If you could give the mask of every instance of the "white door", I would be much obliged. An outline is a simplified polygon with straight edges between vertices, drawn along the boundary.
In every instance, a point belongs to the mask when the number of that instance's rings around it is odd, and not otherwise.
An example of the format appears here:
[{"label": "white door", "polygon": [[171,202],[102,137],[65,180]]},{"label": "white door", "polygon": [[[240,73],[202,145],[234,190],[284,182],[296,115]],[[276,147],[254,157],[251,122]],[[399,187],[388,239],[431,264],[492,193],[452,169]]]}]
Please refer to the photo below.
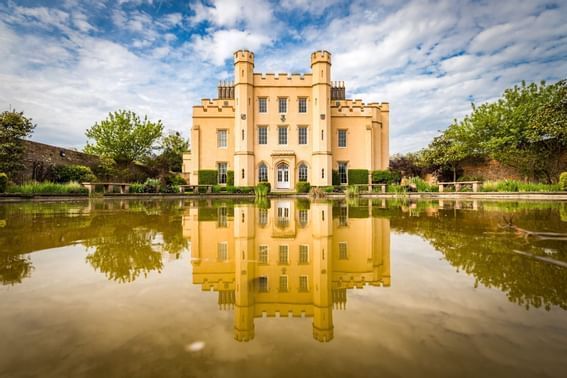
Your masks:
[{"label": "white door", "polygon": [[277,166],[277,175],[276,187],[280,189],[289,189],[290,187],[289,172],[289,168],[287,164],[283,163],[281,163],[281,164]]}]

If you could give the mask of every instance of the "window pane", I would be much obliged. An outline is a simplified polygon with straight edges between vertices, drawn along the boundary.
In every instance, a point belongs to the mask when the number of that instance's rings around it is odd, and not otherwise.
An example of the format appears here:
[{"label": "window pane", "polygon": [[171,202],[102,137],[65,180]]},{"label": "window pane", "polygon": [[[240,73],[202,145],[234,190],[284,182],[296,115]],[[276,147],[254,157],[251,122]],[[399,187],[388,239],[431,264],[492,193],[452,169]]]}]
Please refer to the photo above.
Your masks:
[{"label": "window pane", "polygon": [[307,99],[305,98],[299,98],[299,113],[306,113],[307,111]]},{"label": "window pane", "polygon": [[279,283],[279,290],[284,292],[288,290],[288,283],[287,276],[280,276]]},{"label": "window pane", "polygon": [[279,248],[279,264],[287,264],[289,260],[288,259],[288,246],[286,245],[280,245]]},{"label": "window pane", "polygon": [[218,183],[221,184],[226,184],[227,180],[227,163],[225,162],[221,163],[218,163]]},{"label": "window pane", "polygon": [[339,130],[338,133],[338,146],[341,147],[346,147],[347,145],[347,130]]},{"label": "window pane", "polygon": [[266,145],[267,143],[267,128],[265,127],[259,127],[258,130],[258,143],[262,145]]},{"label": "window pane", "polygon": [[218,257],[218,261],[219,261],[223,262],[228,260],[228,251],[227,242],[220,242],[222,243],[218,243],[218,251],[217,249]]},{"label": "window pane", "polygon": [[262,113],[266,113],[267,111],[267,99],[265,98],[259,98],[259,112]]},{"label": "window pane", "polygon": [[278,130],[278,144],[282,145],[286,145],[287,143],[287,127],[279,127]]},{"label": "window pane", "polygon": [[309,260],[308,254],[308,245],[300,245],[299,250],[299,263],[302,264],[307,264]]},{"label": "window pane", "polygon": [[268,262],[268,246],[266,245],[263,245],[259,246],[259,263],[263,264],[267,264]]},{"label": "window pane", "polygon": [[339,162],[338,165],[338,170],[340,182],[341,184],[345,184],[348,182],[347,169],[347,163],[343,162]]},{"label": "window pane", "polygon": [[268,277],[262,276],[258,278],[258,290],[261,292],[268,292]]},{"label": "window pane", "polygon": [[227,147],[227,130],[218,130],[217,133],[217,145],[220,149],[221,148]]},{"label": "window pane", "polygon": [[278,99],[279,113],[287,113],[287,98],[280,98]]},{"label": "window pane", "polygon": [[307,166],[303,164],[302,163],[299,167],[298,172],[299,170],[298,175],[299,181],[304,182],[308,181]]},{"label": "window pane", "polygon": [[307,276],[300,276],[299,279],[299,291],[308,291],[308,283]]},{"label": "window pane", "polygon": [[267,167],[266,165],[262,163],[259,167],[259,172],[258,181],[261,182],[267,182],[268,180],[268,172]]},{"label": "window pane", "polygon": [[345,242],[340,242],[339,245],[339,258],[340,260],[344,260],[348,259],[347,248],[347,243]]},{"label": "window pane", "polygon": [[306,145],[307,143],[307,128],[305,127],[300,127],[298,130],[299,139],[298,143],[301,145]]}]

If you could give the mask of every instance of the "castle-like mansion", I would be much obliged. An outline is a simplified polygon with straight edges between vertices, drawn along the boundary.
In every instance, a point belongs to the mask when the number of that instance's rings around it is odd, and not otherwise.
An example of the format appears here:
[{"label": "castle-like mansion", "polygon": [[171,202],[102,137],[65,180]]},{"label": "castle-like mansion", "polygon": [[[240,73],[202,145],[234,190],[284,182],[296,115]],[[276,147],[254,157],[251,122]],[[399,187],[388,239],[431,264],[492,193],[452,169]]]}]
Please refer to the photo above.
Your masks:
[{"label": "castle-like mansion", "polygon": [[369,172],[388,168],[389,155],[389,103],[364,103],[360,100],[345,99],[345,85],[331,81],[331,52],[317,51],[311,54],[311,74],[266,74],[254,73],[254,53],[247,50],[241,50],[234,53],[234,83],[221,83],[218,88],[218,99],[203,99],[200,105],[193,107],[193,124],[191,132],[192,151],[184,155],[183,171],[190,184],[204,184],[204,173],[215,175],[217,184],[226,184],[231,178],[230,170],[234,173],[234,186],[253,186],[261,182],[270,182],[273,189],[293,189],[298,181],[307,181],[313,186],[331,186],[334,170],[336,183],[348,184],[348,171],[352,169],[363,169]]}]

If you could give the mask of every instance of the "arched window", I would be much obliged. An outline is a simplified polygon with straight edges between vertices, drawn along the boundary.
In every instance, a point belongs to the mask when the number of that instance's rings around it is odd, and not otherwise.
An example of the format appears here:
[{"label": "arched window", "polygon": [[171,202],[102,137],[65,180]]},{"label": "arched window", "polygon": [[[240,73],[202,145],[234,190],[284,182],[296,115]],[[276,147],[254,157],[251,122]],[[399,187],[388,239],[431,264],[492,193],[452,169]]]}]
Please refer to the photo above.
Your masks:
[{"label": "arched window", "polygon": [[298,170],[298,177],[300,182],[304,182],[308,181],[308,170],[306,165],[302,163],[302,164],[299,165]]},{"label": "arched window", "polygon": [[259,167],[258,176],[258,181],[261,182],[267,182],[268,180],[268,171],[267,166],[263,163],[261,163]]}]

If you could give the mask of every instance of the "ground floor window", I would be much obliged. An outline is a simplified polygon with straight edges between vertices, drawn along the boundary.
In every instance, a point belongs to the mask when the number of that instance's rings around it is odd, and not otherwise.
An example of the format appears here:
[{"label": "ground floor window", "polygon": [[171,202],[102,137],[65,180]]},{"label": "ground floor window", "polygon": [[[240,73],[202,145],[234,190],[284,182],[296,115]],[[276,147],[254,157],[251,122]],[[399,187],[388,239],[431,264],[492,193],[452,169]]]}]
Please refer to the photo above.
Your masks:
[{"label": "ground floor window", "polygon": [[263,162],[261,165],[260,163],[258,174],[258,181],[261,182],[267,182],[268,180],[268,171],[267,167]]},{"label": "ground floor window", "polygon": [[340,184],[346,184],[348,183],[347,168],[347,163],[345,162],[339,162],[338,164],[338,168],[339,180]]},{"label": "ground floor window", "polygon": [[298,169],[298,177],[300,182],[304,182],[308,181],[308,172],[307,167],[305,164],[301,164]]},{"label": "ground floor window", "polygon": [[226,184],[227,182],[227,163],[225,162],[220,162],[217,164],[218,172],[218,183],[221,184]]}]

